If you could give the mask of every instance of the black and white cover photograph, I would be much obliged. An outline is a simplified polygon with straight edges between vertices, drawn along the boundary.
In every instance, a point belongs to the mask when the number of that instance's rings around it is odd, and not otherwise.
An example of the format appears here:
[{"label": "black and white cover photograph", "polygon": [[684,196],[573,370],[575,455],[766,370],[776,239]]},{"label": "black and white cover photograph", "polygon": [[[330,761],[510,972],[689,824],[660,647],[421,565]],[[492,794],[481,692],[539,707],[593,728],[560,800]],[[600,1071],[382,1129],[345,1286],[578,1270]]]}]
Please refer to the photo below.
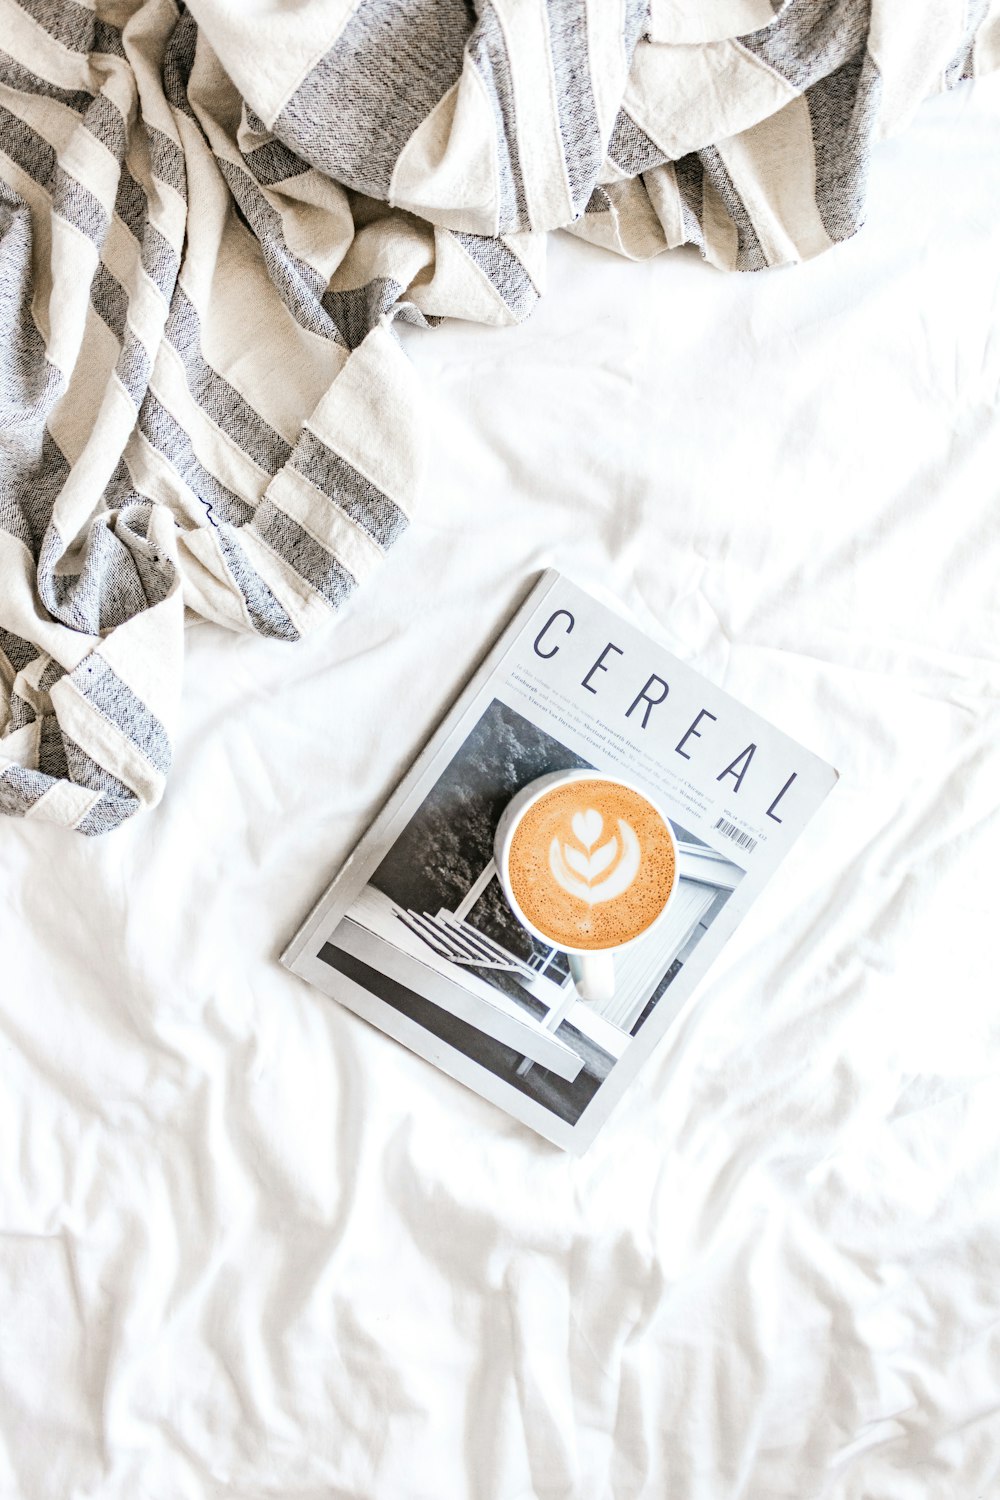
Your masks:
[{"label": "black and white cover photograph", "polygon": [[512,912],[498,880],[493,854],[494,831],[505,806],[520,789],[547,772],[592,765],[508,705],[493,699],[318,954],[330,968],[370,988],[386,1002],[480,1066],[571,1124],[581,1116],[737,888],[744,871],[672,819],[679,857],[679,884],[665,919],[655,931],[615,956],[615,995],[605,1003],[578,999],[565,954],[529,934]]}]

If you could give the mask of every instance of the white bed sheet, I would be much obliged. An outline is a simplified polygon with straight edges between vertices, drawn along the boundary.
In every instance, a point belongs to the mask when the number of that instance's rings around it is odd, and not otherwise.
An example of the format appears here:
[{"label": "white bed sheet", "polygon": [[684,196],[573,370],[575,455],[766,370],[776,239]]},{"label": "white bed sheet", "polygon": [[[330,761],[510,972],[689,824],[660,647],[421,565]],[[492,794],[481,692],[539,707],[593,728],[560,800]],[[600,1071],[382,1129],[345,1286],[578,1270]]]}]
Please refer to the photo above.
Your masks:
[{"label": "white bed sheet", "polygon": [[[422,516],[384,569],[328,634],[295,647],[192,629],[182,723],[164,805],[101,842],[43,827],[0,823],[0,1218],[0,1495],[35,1500],[214,1497],[359,1500],[674,1500],[969,1500],[1000,1495],[997,860],[1000,771],[1000,85],[990,80],[925,105],[906,136],[877,150],[868,227],[859,239],[795,271],[725,279],[685,253],[631,266],[564,238],[552,248],[549,295],[524,329],[403,331],[427,393],[433,453]],[[841,784],[705,984],[692,1018],[661,1050],[587,1156],[573,1162],[277,967],[275,953],[362,829],[535,570],[552,563],[624,602],[671,648],[838,765]]]}]

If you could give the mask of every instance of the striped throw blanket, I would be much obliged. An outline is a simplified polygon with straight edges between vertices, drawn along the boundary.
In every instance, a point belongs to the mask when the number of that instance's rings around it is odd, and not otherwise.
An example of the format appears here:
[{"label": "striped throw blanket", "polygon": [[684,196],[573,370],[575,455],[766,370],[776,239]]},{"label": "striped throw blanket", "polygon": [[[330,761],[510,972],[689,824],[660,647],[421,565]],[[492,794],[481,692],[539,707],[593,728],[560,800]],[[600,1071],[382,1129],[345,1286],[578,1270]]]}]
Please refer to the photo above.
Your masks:
[{"label": "striped throw blanket", "polygon": [[508,325],[529,313],[543,282],[547,232],[562,228],[633,259],[690,243],[720,269],[757,270],[814,256],[859,227],[871,143],[904,122],[924,96],[1000,61],[1000,9],[993,0],[447,0],[189,0],[0,0],[0,810],[99,834],[160,799],[170,762],[170,733],[181,686],[185,613],[290,642],[328,620],[404,530],[419,492],[422,429],[412,377],[391,323],[455,317]]}]

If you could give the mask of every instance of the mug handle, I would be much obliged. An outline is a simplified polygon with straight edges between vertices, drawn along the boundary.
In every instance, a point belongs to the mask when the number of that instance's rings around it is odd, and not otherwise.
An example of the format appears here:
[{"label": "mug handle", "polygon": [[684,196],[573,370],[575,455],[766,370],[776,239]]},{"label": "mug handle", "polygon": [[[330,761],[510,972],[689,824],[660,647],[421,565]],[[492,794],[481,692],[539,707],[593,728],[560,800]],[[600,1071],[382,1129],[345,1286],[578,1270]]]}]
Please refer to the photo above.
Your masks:
[{"label": "mug handle", "polygon": [[612,999],[615,991],[614,958],[611,949],[580,954],[568,954],[571,974],[580,999],[584,1001],[603,1002]]}]

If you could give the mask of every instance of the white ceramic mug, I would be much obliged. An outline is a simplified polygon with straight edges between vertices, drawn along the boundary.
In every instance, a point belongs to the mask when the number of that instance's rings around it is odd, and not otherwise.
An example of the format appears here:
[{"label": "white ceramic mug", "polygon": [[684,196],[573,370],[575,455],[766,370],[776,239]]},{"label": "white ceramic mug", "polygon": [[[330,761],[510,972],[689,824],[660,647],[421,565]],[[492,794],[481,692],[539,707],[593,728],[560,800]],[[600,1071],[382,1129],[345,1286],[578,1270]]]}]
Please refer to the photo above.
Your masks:
[{"label": "white ceramic mug", "polygon": [[[592,770],[579,769],[550,773],[534,780],[515,795],[502,814],[495,833],[494,854],[497,873],[507,901],[521,925],[538,940],[567,954],[574,983],[581,999],[594,1002],[609,1001],[614,995],[614,955],[649,935],[661,922],[673,901],[678,885],[678,853],[675,835],[669,819],[662,809],[646,791],[624,777]],[[652,923],[626,942],[601,949],[573,948],[555,939],[533,924],[525,915],[512,888],[509,876],[509,854],[514,835],[525,813],[544,795],[555,789],[575,782],[595,780],[616,784],[640,796],[653,807],[664,823],[674,856],[674,874],[672,884],[662,907]]]}]

